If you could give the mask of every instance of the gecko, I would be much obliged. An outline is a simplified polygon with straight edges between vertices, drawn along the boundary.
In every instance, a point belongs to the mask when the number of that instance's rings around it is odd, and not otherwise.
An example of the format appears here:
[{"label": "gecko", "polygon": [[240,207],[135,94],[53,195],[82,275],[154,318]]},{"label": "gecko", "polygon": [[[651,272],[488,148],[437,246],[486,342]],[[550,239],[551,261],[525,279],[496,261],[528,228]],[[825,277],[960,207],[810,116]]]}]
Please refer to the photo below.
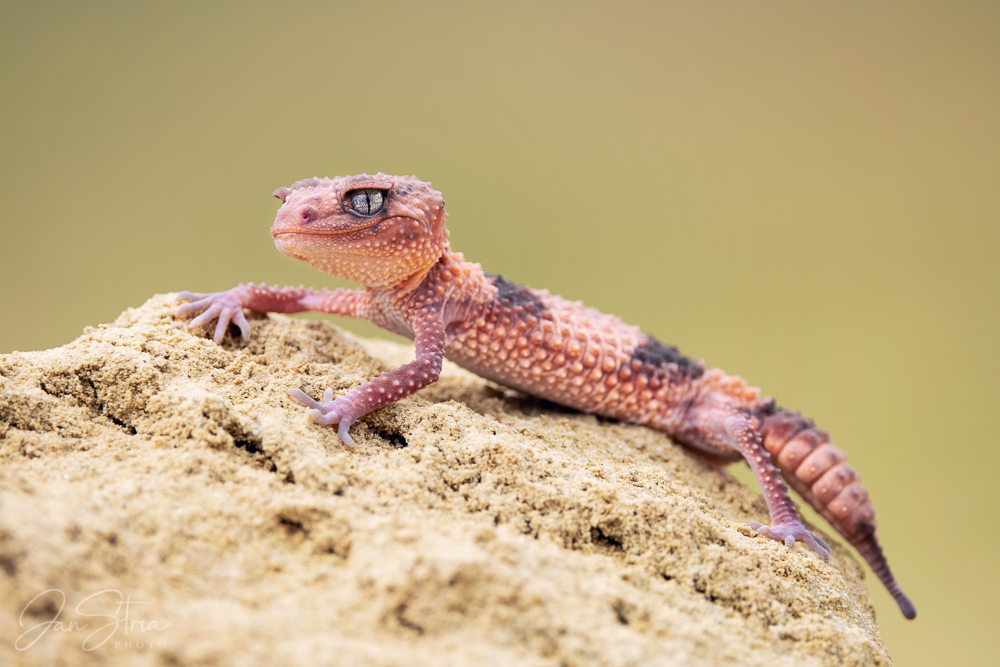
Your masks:
[{"label": "gecko", "polygon": [[790,486],[864,557],[908,619],[916,618],[916,609],[894,578],[877,537],[872,500],[845,455],[811,419],[781,407],[742,379],[694,360],[614,316],[489,273],[450,249],[444,199],[430,184],[413,177],[381,174],[299,180],[272,193],[282,201],[270,232],[278,251],[328,274],[360,284],[364,289],[314,289],[245,284],[217,293],[180,292],[176,317],[192,317],[190,329],[215,322],[213,341],[219,345],[233,324],[247,343],[252,333],[243,310],[285,313],[312,311],[363,319],[414,341],[416,358],[335,398],[329,387],[318,401],[296,387],[287,393],[306,407],[308,416],[321,425],[336,426],[340,441],[352,448],[351,427],[361,416],[405,398],[437,380],[445,357],[488,380],[573,409],[656,429],[719,465],[745,459],[762,489],[772,524],[747,523],[754,533],[792,546],[799,541],[829,563],[829,544],[806,528],[788,490]]}]

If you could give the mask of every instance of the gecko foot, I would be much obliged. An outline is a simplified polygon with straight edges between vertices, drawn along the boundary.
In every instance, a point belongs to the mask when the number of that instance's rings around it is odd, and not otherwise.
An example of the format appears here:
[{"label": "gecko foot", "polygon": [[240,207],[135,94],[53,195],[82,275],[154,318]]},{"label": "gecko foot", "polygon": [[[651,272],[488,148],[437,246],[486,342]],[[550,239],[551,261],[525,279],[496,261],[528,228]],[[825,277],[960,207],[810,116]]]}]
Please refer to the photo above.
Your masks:
[{"label": "gecko foot", "polygon": [[338,434],[343,443],[347,446],[353,448],[355,443],[349,434],[349,429],[359,416],[350,414],[354,412],[343,397],[333,400],[333,391],[330,387],[325,390],[322,402],[316,401],[299,388],[287,389],[287,394],[307,407],[307,414],[317,423],[323,425],[339,425]]},{"label": "gecko foot", "polygon": [[774,526],[768,526],[756,521],[752,521],[745,524],[758,534],[786,544],[790,549],[797,542],[801,542],[820,556],[825,562],[829,562],[830,545],[821,538],[808,531],[802,523],[798,522],[779,523]]},{"label": "gecko foot", "polygon": [[187,302],[178,307],[175,312],[175,317],[188,317],[196,315],[187,327],[190,329],[217,321],[213,335],[213,341],[220,345],[231,322],[239,328],[243,342],[248,343],[251,336],[251,328],[243,313],[243,300],[245,296],[245,290],[242,285],[227,291],[204,294],[185,291],[178,294],[178,300]]}]

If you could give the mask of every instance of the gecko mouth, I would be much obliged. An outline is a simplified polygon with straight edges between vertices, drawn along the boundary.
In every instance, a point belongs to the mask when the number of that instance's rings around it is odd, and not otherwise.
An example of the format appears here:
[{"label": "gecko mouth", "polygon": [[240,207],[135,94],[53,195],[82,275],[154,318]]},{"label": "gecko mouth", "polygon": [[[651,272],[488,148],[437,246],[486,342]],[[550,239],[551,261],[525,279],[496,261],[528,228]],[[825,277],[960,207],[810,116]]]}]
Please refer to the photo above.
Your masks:
[{"label": "gecko mouth", "polygon": [[364,227],[346,229],[308,230],[282,231],[272,233],[272,238],[277,239],[280,237],[306,236],[337,236],[373,229],[381,223],[377,223]]},{"label": "gecko mouth", "polygon": [[365,226],[345,228],[298,228],[274,230],[272,225],[271,237],[276,240],[280,237],[290,238],[296,236],[341,236],[364,231],[377,231],[380,226],[395,222],[398,223],[407,220],[416,220],[408,216],[403,215],[388,217],[378,221],[370,220],[366,221]]}]

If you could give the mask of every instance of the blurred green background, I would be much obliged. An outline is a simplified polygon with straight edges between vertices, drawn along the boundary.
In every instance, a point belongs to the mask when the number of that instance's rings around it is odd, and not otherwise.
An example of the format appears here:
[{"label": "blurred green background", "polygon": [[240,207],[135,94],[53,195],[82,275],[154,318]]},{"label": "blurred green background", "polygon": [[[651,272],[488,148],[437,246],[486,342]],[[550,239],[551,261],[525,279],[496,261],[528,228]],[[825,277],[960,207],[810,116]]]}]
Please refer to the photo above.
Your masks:
[{"label": "blurred green background", "polygon": [[[1000,3],[909,2],[465,3],[260,3],[4,2],[0,11],[0,171],[0,352],[56,347],[157,292],[222,290],[243,281],[334,286],[336,282],[275,251],[267,231],[278,204],[270,192],[299,178],[380,171],[418,175],[445,192],[454,247],[493,271],[615,313],[690,354],[745,377],[830,430],[863,476],[879,510],[881,536],[894,570],[920,611],[916,622],[906,622],[877,581],[870,585],[887,645],[900,666],[991,663],[998,616],[996,441],[1000,192]],[[373,327],[345,321],[344,327],[370,335]]]}]

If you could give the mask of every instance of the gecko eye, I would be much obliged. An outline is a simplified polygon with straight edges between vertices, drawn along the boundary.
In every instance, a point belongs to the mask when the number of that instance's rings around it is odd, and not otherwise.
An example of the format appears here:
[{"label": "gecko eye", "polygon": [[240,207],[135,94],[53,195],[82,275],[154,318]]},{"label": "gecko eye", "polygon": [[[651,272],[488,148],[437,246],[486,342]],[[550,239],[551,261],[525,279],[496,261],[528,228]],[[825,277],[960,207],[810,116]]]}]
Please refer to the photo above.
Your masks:
[{"label": "gecko eye", "polygon": [[376,189],[367,188],[350,191],[347,194],[350,200],[351,208],[357,213],[364,216],[370,216],[376,214],[382,209],[384,201],[384,191]]}]

